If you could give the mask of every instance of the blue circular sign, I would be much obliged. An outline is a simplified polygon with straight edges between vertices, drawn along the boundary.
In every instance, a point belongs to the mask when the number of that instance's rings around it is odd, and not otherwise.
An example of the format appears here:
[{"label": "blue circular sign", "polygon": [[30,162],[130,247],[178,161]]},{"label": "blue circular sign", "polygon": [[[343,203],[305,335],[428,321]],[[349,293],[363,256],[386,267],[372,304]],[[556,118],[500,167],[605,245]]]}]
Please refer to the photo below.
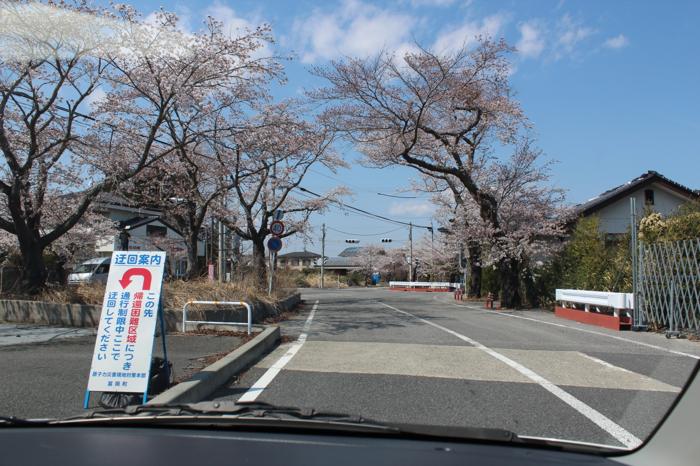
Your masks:
[{"label": "blue circular sign", "polygon": [[267,245],[268,249],[273,252],[276,252],[282,249],[283,244],[281,238],[274,236],[273,236],[268,240]]}]

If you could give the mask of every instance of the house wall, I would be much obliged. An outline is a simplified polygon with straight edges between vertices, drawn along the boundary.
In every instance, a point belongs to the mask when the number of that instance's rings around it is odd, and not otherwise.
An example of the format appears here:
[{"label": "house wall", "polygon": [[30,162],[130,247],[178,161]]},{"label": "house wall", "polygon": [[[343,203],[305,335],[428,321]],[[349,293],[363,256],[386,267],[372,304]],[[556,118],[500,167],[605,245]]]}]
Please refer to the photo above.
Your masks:
[{"label": "house wall", "polygon": [[[147,225],[143,225],[133,229],[129,230],[130,238],[130,248],[137,249],[144,249],[153,247],[147,235],[147,226],[152,225],[166,228],[166,238],[169,239],[183,241],[183,252],[185,247],[183,237],[161,222],[157,220]],[[104,210],[104,214],[114,221],[121,221],[130,219],[138,215],[135,209],[121,209],[107,206]],[[110,253],[119,247],[118,235],[112,237],[99,238],[96,242],[96,252],[103,254]],[[205,256],[205,246],[204,241],[198,241],[198,256]]]},{"label": "house wall", "polygon": [[610,234],[622,234],[627,232],[630,222],[630,198],[634,197],[636,200],[637,216],[641,218],[644,214],[645,208],[645,189],[652,189],[654,192],[654,205],[651,206],[653,210],[660,213],[665,216],[669,215],[681,205],[689,201],[689,199],[669,190],[658,183],[654,183],[649,186],[642,188],[619,200],[597,211],[596,214],[600,219],[600,225],[601,231]]},{"label": "house wall", "polygon": [[279,266],[283,268],[295,270],[302,270],[314,267],[316,261],[311,259],[287,258],[282,258],[278,260]]}]

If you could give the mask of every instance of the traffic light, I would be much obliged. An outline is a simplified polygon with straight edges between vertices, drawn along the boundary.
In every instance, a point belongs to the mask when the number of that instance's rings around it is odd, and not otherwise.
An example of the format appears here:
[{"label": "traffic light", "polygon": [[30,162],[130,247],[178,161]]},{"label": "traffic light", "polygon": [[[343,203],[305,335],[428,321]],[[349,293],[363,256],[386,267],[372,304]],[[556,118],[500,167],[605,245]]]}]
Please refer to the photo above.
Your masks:
[{"label": "traffic light", "polygon": [[392,242],[392,239],[390,238],[382,238],[381,241],[383,243],[388,243]]},{"label": "traffic light", "polygon": [[350,243],[355,244],[360,242],[359,240],[355,239],[346,239],[345,241],[346,243]]}]

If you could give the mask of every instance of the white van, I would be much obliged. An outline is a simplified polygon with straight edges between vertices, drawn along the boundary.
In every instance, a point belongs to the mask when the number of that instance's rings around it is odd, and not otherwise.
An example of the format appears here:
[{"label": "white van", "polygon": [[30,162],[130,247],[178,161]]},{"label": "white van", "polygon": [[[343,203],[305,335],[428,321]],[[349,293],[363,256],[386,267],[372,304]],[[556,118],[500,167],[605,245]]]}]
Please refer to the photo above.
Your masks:
[{"label": "white van", "polygon": [[111,257],[102,257],[88,260],[80,264],[68,275],[68,284],[101,283],[106,283],[109,273]]}]

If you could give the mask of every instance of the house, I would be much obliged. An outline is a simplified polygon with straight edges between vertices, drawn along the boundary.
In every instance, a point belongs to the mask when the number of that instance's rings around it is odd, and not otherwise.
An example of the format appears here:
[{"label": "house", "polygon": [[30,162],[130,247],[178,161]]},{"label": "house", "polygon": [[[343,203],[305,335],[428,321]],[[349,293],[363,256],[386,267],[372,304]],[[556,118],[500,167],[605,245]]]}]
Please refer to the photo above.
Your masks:
[{"label": "house", "polygon": [[314,267],[314,266],[321,255],[307,251],[298,251],[277,255],[277,264],[279,268],[286,268],[290,269],[301,270]]},{"label": "house", "polygon": [[680,206],[688,202],[699,198],[698,192],[669,179],[655,171],[649,171],[624,184],[611,189],[575,207],[576,217],[585,217],[596,215],[600,220],[600,230],[609,235],[617,235],[626,233],[630,225],[630,198],[636,198],[636,213],[638,218],[642,217],[648,208],[665,216],[672,213]]},{"label": "house", "polygon": [[[363,252],[363,247],[359,246],[352,246],[354,247],[349,247],[340,252],[337,257],[329,257],[324,260],[324,270],[326,271],[333,272],[338,275],[346,275],[354,271],[363,269],[360,259],[357,257]],[[320,263],[315,266],[318,270],[320,267]]]},{"label": "house", "polygon": [[[362,266],[356,258],[352,257],[328,257],[324,263],[324,271],[331,272],[331,271],[338,275],[346,275],[354,271],[362,269]],[[320,269],[320,264],[316,264],[315,268]]]},{"label": "house", "polygon": [[[172,273],[177,276],[184,272],[186,265],[186,248],[184,239],[178,230],[161,217],[162,211],[156,208],[136,206],[120,196],[110,193],[101,193],[93,205],[95,212],[99,213],[114,221],[116,229],[120,232],[125,231],[129,233],[129,250],[165,250],[171,255]],[[114,235],[96,240],[95,252],[101,256],[111,254],[112,251],[120,249],[119,232]],[[198,256],[203,259],[205,252],[205,244],[202,239],[198,245]]]}]

